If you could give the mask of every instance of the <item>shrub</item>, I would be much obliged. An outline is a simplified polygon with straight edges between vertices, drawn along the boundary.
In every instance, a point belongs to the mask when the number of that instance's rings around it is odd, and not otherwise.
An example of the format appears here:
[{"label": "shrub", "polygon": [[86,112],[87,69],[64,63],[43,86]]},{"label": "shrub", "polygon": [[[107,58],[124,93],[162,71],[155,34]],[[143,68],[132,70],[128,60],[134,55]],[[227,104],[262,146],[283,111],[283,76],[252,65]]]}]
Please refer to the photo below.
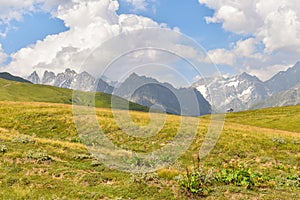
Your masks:
[{"label": "shrub", "polygon": [[6,153],[8,149],[7,148],[5,145],[1,145],[0,147],[0,151],[3,155],[4,154]]},{"label": "shrub", "polygon": [[228,164],[230,165],[225,165],[223,170],[222,171],[218,173],[216,178],[218,182],[228,184],[232,184],[236,186],[241,186],[248,189],[252,188],[254,186],[259,186],[264,180],[264,179],[261,174],[252,172],[250,168],[246,168],[244,164],[232,163]]},{"label": "shrub", "polygon": [[158,171],[158,177],[163,178],[169,180],[171,180],[180,175],[179,171],[175,169],[162,169]]},{"label": "shrub", "polygon": [[94,158],[90,155],[86,154],[79,154],[73,157],[77,160],[82,160]]},{"label": "shrub", "polygon": [[82,143],[81,139],[77,137],[73,137],[71,140],[72,143]]},{"label": "shrub", "polygon": [[202,169],[198,169],[197,171],[189,172],[189,170],[187,170],[186,179],[181,181],[180,186],[184,189],[185,193],[198,194],[196,195],[202,196],[206,196],[212,191],[211,187],[213,184],[215,180],[215,176],[213,174],[213,170],[211,169],[208,171],[206,171]]},{"label": "shrub", "polygon": [[18,136],[14,138],[13,138],[12,142],[17,143],[21,143],[25,144],[29,143],[33,143],[35,142],[30,136],[26,135],[21,135],[19,136]]},{"label": "shrub", "polygon": [[273,137],[272,140],[272,142],[276,144],[277,145],[287,144],[286,143],[286,141],[284,139],[280,138]]},{"label": "shrub", "polygon": [[198,170],[190,172],[187,168],[186,171],[186,175],[185,179],[180,182],[181,187],[187,195],[193,194],[191,195],[207,196],[212,190],[212,185],[214,184],[215,180],[215,174],[214,176],[213,171],[211,168],[209,171],[205,171],[204,169],[200,167],[200,159],[198,155],[198,162],[197,169]]},{"label": "shrub", "polygon": [[131,182],[141,184],[146,184],[150,182],[154,182],[158,183],[158,179],[159,179],[157,174],[155,173],[136,173],[138,174],[132,173],[131,176]]},{"label": "shrub", "polygon": [[39,151],[35,152],[31,150],[27,152],[26,157],[32,159],[39,161],[37,162],[46,161],[50,161],[52,160],[51,156],[50,156],[44,151]]},{"label": "shrub", "polygon": [[287,177],[287,185],[290,186],[299,187],[300,189],[300,174],[293,174],[295,175],[291,175]]}]

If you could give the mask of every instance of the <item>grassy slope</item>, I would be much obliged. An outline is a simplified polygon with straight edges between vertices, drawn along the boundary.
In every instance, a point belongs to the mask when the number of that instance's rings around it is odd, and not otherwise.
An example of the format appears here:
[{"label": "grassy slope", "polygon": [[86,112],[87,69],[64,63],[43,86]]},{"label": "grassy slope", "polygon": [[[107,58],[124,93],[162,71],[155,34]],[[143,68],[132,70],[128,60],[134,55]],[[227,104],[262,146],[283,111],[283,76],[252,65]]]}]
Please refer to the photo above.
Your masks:
[{"label": "grassy slope", "polygon": [[[0,78],[0,101],[10,101],[33,102],[46,102],[55,103],[72,104],[72,100],[73,92],[72,90],[66,89],[50,86],[40,85],[36,85],[24,83],[5,80]],[[111,108],[111,95],[103,93],[96,93],[95,98],[95,106],[101,108]],[[146,107],[130,102],[130,109],[134,110],[145,111],[149,110]],[[127,101],[117,97],[115,97],[119,103],[119,105],[126,105]]]},{"label": "grassy slope", "polygon": [[[45,103],[0,102],[0,146],[4,144],[7,148],[6,154],[0,154],[0,198],[5,199],[110,199],[187,199],[180,191],[178,182],[172,178],[179,174],[185,175],[185,168],[194,166],[198,151],[204,138],[209,120],[202,118],[196,139],[185,154],[181,156],[173,166],[158,172],[158,179],[141,179],[144,181],[132,181],[132,175],[107,168],[100,163],[96,164],[94,159],[89,156],[87,151],[83,145],[76,142],[78,138],[73,122],[71,106]],[[264,187],[249,190],[231,185],[224,185],[214,186],[213,191],[207,199],[297,199],[300,195],[300,189],[286,184],[286,177],[298,173],[300,165],[300,134],[291,132],[268,129],[273,126],[279,129],[285,120],[296,121],[297,112],[283,118],[279,116],[294,112],[299,107],[289,107],[285,108],[261,111],[257,111],[255,115],[245,112],[228,115],[227,122],[217,144],[210,154],[202,162],[204,169],[213,167],[215,172],[221,171],[227,162],[235,161],[244,163],[253,170],[276,178],[276,182],[270,182]],[[148,152],[158,148],[169,140],[175,135],[179,125],[180,118],[176,116],[168,116],[166,124],[160,133],[148,140],[129,137],[117,128],[110,109],[97,109],[98,118],[100,125],[111,140],[125,148],[143,152]],[[132,112],[132,118],[137,124],[146,125],[149,121],[148,113]],[[52,161],[38,161],[37,159],[44,156],[41,151],[52,157]],[[266,118],[273,122],[272,126],[266,126],[259,121]],[[33,142],[24,143],[16,141],[23,138],[28,135]],[[287,125],[282,130],[295,130]],[[29,155],[38,155],[31,159]]]},{"label": "grassy slope", "polygon": [[227,114],[227,121],[232,122],[243,124],[250,125],[267,128],[290,131],[295,132],[300,132],[300,106],[293,106],[289,107],[285,107],[271,108],[251,111],[247,111],[238,113]]}]

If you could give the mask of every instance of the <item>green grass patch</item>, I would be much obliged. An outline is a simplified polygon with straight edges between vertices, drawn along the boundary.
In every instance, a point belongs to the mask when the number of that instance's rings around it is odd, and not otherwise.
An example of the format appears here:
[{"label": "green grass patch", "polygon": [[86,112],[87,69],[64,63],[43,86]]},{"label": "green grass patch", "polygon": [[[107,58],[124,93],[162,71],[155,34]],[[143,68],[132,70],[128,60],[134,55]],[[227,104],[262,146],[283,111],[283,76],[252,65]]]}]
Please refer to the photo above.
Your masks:
[{"label": "green grass patch", "polygon": [[[270,120],[277,121],[279,127],[281,119],[278,110],[283,114],[287,110],[298,110],[298,106],[279,109],[274,109],[275,114],[270,110],[264,111],[254,111],[229,114],[219,140],[208,156],[198,161],[197,156],[208,129],[209,119],[200,117],[200,124],[193,142],[187,151],[172,165],[152,173],[140,174],[132,174],[116,170],[113,166],[107,166],[95,159],[86,149],[76,131],[72,115],[72,107],[68,105],[43,103],[0,102],[0,199],[7,199],[198,199],[204,196],[208,199],[295,199],[300,196],[299,184],[300,154],[300,137],[297,132],[293,133],[277,130],[268,125],[260,124],[259,120],[266,117]],[[127,135],[117,124],[110,109],[102,108],[96,110],[99,124],[109,139],[122,148],[139,152],[146,153],[161,148],[175,137],[180,126],[180,117],[171,115],[166,116],[166,122],[159,133],[148,138],[140,138]],[[130,114],[134,122],[139,125],[146,125],[150,123],[149,113],[131,111]],[[291,122],[299,115],[295,112],[287,116]],[[293,131],[294,123],[289,126],[281,130]],[[141,163],[132,161],[133,166]],[[255,117],[250,113],[257,112]],[[162,159],[167,159],[162,154]]]}]

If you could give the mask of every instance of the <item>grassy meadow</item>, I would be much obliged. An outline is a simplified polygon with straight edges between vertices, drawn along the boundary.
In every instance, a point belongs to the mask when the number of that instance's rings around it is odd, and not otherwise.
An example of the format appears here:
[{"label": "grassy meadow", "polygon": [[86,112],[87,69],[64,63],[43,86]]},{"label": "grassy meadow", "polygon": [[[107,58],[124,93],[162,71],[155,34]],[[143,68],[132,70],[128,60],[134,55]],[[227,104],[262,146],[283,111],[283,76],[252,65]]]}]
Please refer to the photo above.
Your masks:
[{"label": "grassy meadow", "polygon": [[[190,147],[175,163],[156,172],[144,174],[133,174],[119,171],[111,167],[107,167],[92,157],[82,143],[76,131],[72,115],[72,106],[64,104],[29,102],[11,102],[2,100],[0,104],[0,199],[7,199],[203,199],[297,199],[300,195],[300,106],[268,109],[237,113],[227,115],[225,125],[218,142],[209,155],[199,161],[197,156],[210,122],[209,117],[201,117],[196,137]],[[123,133],[114,120],[111,110],[107,108],[97,108],[96,114],[100,125],[109,139],[122,148],[142,152],[150,152],[163,146],[175,136],[180,125],[180,120],[178,116],[168,115],[164,126],[158,134],[149,138],[137,138]],[[131,117],[136,124],[145,125],[149,124],[149,113],[131,111]]]},{"label": "grassy meadow", "polygon": [[[31,84],[13,81],[10,81],[0,78],[0,101],[6,101],[29,102],[46,102],[53,103],[72,104],[73,96],[73,90],[56,87],[51,86]],[[98,93],[80,92],[75,93],[82,98],[83,95],[79,93],[83,93],[86,95],[95,99],[94,106],[100,108],[111,108],[111,103],[112,95],[104,93],[96,92]],[[148,111],[148,108],[144,106],[130,102],[129,106],[131,110],[144,111]],[[126,104],[127,106],[128,101],[118,97],[114,96],[115,101],[122,110]],[[79,101],[75,103],[80,103]],[[76,98],[73,100],[77,100]]]}]

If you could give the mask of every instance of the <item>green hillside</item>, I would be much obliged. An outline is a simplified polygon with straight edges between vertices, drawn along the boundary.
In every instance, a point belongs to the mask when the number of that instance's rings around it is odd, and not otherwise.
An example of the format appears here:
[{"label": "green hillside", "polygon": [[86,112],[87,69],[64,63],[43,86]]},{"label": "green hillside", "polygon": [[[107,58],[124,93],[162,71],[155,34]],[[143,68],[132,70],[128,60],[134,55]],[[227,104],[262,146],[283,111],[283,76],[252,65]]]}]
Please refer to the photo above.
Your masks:
[{"label": "green hillside", "polygon": [[3,79],[7,80],[20,82],[27,83],[33,84],[31,82],[27,80],[20,77],[11,75],[10,73],[4,72],[0,72],[0,78]]},{"label": "green hillside", "polygon": [[300,105],[298,106],[292,106],[284,107],[270,108],[243,112],[228,114],[227,117],[227,121],[232,122],[248,125],[250,125],[267,128],[290,131],[295,132],[299,132],[300,134]]},{"label": "green hillside", "polygon": [[[72,99],[73,91],[69,89],[65,89],[51,86],[41,85],[37,85],[12,81],[5,80],[0,78],[0,101],[8,101],[31,102],[46,102],[55,103],[72,104]],[[95,98],[95,106],[99,108],[111,108],[111,95],[103,93],[96,93]],[[134,103],[130,102],[129,107],[133,110],[144,111],[148,111],[148,108]],[[122,98],[114,97],[120,106],[120,108],[124,107],[128,102]],[[91,92],[86,94],[92,94]]]},{"label": "green hillside", "polygon": [[[197,163],[197,155],[205,136],[210,120],[206,117],[199,118],[201,122],[194,140],[189,149],[172,165],[153,173],[139,175],[121,172],[111,167],[107,167],[92,157],[81,142],[74,125],[71,105],[45,103],[7,102],[1,101],[0,106],[0,199],[168,199],[200,199],[204,197],[208,199],[297,199],[300,195],[300,134],[295,125],[299,107],[278,108],[238,113],[228,115],[223,131],[216,146],[206,158]],[[128,135],[119,128],[114,119],[110,109],[98,108],[97,113],[99,124],[108,138],[120,147],[138,152],[151,152],[162,147],[172,139],[176,134],[180,125],[180,117],[168,115],[163,128],[155,135],[149,138],[139,138]],[[149,124],[149,114],[145,112],[131,112],[131,117],[136,124],[145,125]],[[70,90],[60,90],[56,88],[37,86],[43,92],[45,88],[54,94],[64,94],[67,100]],[[20,91],[24,96],[20,101],[47,100],[33,92],[34,97],[29,97]],[[134,166],[142,164],[137,160],[127,160]],[[262,123],[261,119],[267,119],[272,125]],[[32,91],[28,85],[24,85],[25,90]],[[10,86],[18,89],[18,83]],[[283,124],[288,121],[295,122]],[[6,90],[1,89],[2,94]]]}]

